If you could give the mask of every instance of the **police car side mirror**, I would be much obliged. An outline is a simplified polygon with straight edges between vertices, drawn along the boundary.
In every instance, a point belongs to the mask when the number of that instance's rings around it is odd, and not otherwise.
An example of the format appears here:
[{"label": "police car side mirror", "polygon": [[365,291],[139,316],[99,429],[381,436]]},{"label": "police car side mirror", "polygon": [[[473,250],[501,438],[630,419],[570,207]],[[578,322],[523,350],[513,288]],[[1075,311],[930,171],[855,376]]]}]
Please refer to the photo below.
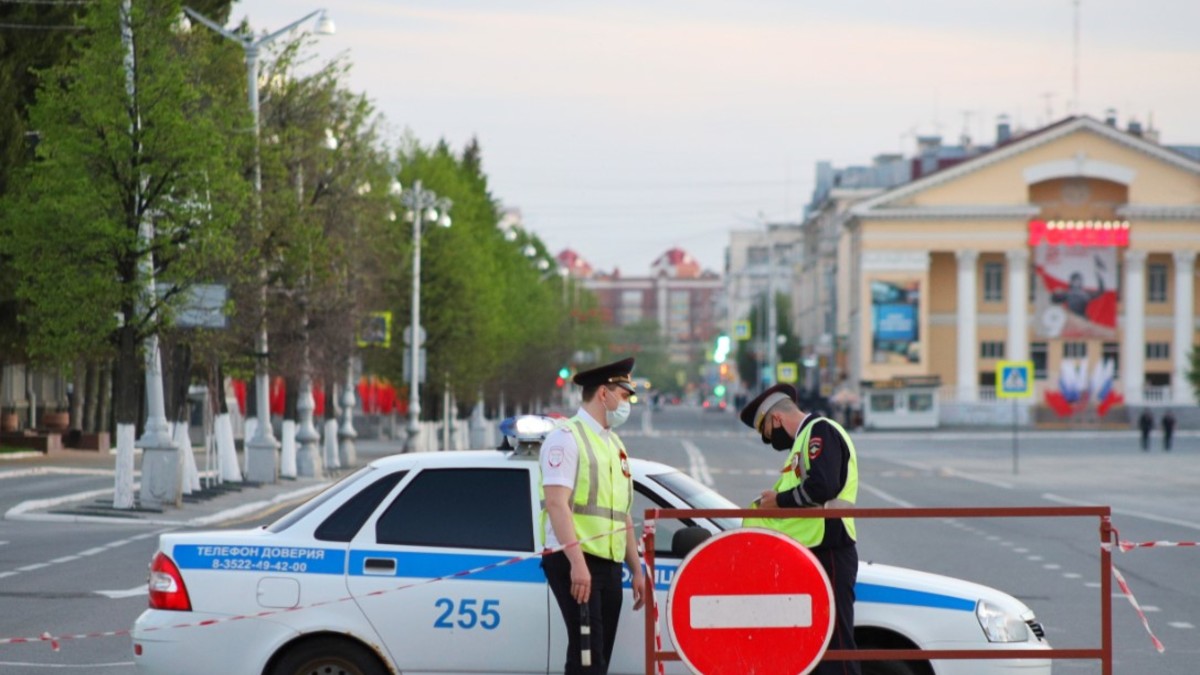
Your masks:
[{"label": "police car side mirror", "polygon": [[711,537],[712,533],[707,529],[697,526],[689,526],[675,532],[672,538],[671,551],[673,556],[683,558],[704,541]]}]

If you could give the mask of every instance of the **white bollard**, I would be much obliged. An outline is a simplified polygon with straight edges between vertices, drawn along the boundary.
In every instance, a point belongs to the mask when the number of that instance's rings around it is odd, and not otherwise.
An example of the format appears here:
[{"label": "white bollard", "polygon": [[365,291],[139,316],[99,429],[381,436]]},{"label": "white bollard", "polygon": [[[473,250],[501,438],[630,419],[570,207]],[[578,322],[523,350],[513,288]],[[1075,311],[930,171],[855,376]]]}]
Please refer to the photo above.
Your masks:
[{"label": "white bollard", "polygon": [[295,420],[284,420],[281,425],[281,440],[280,477],[293,479],[297,477],[297,454],[296,431],[297,426]]}]

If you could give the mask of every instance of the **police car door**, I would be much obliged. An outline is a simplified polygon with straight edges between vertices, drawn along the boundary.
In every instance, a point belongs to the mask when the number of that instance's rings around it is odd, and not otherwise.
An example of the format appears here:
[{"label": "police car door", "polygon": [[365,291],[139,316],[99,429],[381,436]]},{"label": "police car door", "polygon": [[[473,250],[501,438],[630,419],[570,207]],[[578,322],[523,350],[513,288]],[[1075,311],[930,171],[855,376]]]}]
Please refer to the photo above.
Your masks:
[{"label": "police car door", "polygon": [[547,673],[548,663],[548,629],[549,593],[538,558],[534,534],[536,483],[529,466],[498,463],[493,465],[426,469],[409,476],[393,499],[379,508],[351,544],[347,582],[353,596],[384,642],[399,669],[406,673],[442,672]]}]

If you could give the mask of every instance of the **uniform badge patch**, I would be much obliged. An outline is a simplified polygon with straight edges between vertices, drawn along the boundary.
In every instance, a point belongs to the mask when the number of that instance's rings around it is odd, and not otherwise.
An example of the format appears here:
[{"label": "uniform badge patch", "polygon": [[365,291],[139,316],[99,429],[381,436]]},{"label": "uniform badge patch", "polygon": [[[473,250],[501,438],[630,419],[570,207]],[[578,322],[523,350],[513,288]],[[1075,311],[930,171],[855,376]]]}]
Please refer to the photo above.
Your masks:
[{"label": "uniform badge patch", "polygon": [[620,462],[621,468],[623,473],[626,478],[631,478],[631,472],[628,457],[624,450],[621,450],[619,454],[620,456]]},{"label": "uniform badge patch", "polygon": [[796,477],[802,477],[803,473],[803,464],[801,455],[798,454],[793,456],[791,467],[792,471]]},{"label": "uniform badge patch", "polygon": [[814,460],[819,457],[822,451],[822,438],[811,438],[808,447],[808,452],[810,460]]},{"label": "uniform badge patch", "polygon": [[564,460],[564,451],[560,448],[552,448],[549,452],[547,461],[550,467],[557,468],[561,466]]}]

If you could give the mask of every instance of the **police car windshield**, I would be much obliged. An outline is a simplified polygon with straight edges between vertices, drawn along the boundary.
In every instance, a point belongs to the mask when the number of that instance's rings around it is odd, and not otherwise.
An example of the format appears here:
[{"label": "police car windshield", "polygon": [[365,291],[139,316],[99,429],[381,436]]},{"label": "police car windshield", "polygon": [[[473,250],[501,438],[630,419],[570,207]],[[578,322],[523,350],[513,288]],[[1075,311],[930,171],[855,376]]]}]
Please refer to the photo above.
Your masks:
[{"label": "police car windshield", "polygon": [[[692,508],[701,509],[735,509],[740,508],[718,493],[679,471],[673,471],[664,473],[648,475],[648,478],[680,498]],[[722,530],[728,530],[740,527],[741,523],[739,518],[717,518],[709,520]]]},{"label": "police car windshield", "polygon": [[376,470],[373,466],[366,466],[340,480],[304,503],[283,517],[269,525],[266,529],[273,533],[282,532],[303,518],[322,504],[341,492],[360,481],[366,476]]}]

